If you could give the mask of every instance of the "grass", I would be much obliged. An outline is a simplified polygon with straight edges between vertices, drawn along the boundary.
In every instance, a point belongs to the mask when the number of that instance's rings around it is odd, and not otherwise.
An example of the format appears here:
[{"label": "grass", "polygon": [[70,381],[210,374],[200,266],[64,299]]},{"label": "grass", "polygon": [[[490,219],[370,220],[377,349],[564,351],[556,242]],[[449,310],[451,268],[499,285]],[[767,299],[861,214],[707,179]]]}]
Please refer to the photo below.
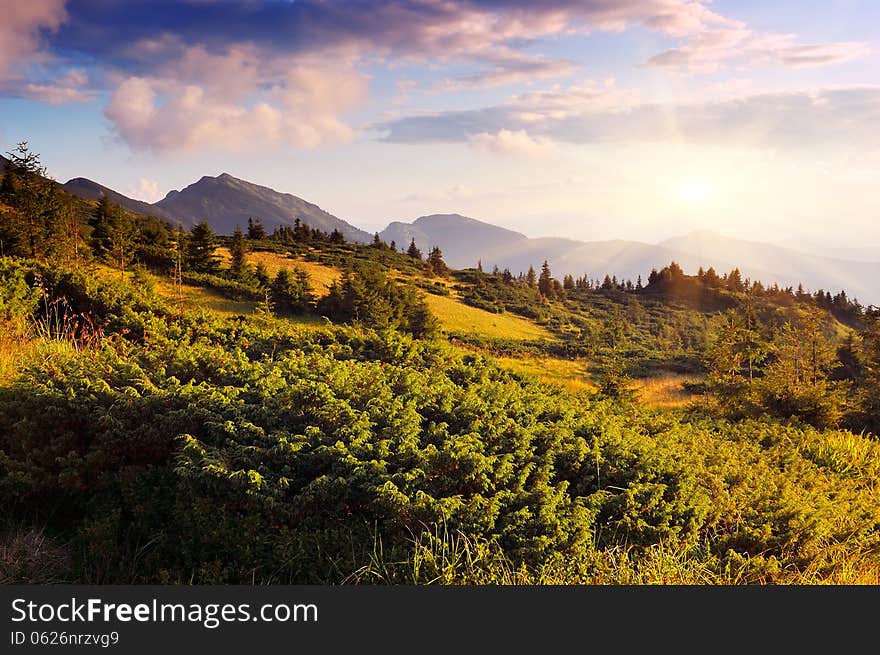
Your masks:
[{"label": "grass", "polygon": [[597,387],[590,378],[587,361],[583,359],[570,360],[546,357],[535,358],[496,357],[496,360],[500,366],[517,373],[530,375],[550,384],[560,386],[571,392],[582,391],[595,391]]},{"label": "grass", "polygon": [[[253,301],[237,301],[224,297],[218,292],[211,289],[183,284],[180,289],[184,309],[204,309],[223,317],[252,314],[257,307],[257,303]],[[172,282],[164,278],[156,278],[156,293],[161,297],[167,300],[172,306],[176,306],[178,298],[177,289]]]},{"label": "grass", "polygon": [[425,294],[425,299],[431,311],[438,317],[445,332],[480,336],[489,339],[529,340],[552,339],[552,335],[545,329],[523,318],[508,314],[497,314],[469,306],[454,298],[429,294]]},{"label": "grass", "polygon": [[[274,276],[282,268],[292,269],[295,267],[303,270],[309,274],[316,297],[326,296],[328,286],[342,275],[342,271],[334,267],[282,254],[264,251],[256,251],[247,253],[246,260],[251,265],[263,264],[270,276]],[[216,252],[225,265],[229,265],[230,255],[228,248],[220,247]]]},{"label": "grass", "polygon": [[643,404],[656,409],[673,409],[683,407],[700,398],[699,394],[694,394],[685,390],[683,385],[688,382],[695,383],[702,379],[697,376],[670,374],[635,380],[633,384],[638,398]]},{"label": "grass", "polygon": [[7,325],[0,324],[0,382],[5,382],[13,378],[18,370],[21,360],[29,353],[35,349],[35,343],[19,330]]}]

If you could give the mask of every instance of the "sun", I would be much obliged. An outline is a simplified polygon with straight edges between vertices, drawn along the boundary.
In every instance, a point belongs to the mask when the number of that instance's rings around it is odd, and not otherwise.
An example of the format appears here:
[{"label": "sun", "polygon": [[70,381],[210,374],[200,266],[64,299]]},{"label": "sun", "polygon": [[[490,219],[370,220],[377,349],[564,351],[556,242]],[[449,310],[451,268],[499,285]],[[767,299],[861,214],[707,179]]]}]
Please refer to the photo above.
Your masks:
[{"label": "sun", "polygon": [[687,204],[694,205],[698,205],[707,203],[715,196],[716,190],[715,186],[708,180],[697,178],[687,178],[679,181],[675,191],[679,200]]}]

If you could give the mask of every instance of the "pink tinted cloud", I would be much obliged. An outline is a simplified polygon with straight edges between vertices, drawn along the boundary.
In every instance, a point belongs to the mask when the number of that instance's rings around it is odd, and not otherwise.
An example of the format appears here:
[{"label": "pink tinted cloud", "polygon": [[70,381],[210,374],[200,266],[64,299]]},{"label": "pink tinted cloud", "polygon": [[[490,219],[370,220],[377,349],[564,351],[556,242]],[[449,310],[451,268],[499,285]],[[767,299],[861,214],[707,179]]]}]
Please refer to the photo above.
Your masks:
[{"label": "pink tinted cloud", "polygon": [[0,21],[0,82],[16,79],[25,71],[19,70],[30,64],[44,59],[48,56],[41,37],[41,30],[56,31],[67,17],[64,6],[66,0],[16,0],[4,4]]},{"label": "pink tinted cloud", "polygon": [[494,154],[506,156],[510,155],[534,158],[543,158],[552,155],[555,151],[555,146],[547,139],[531,137],[525,129],[515,130],[502,129],[494,133],[482,132],[470,137],[469,142],[472,147],[490,152]]}]

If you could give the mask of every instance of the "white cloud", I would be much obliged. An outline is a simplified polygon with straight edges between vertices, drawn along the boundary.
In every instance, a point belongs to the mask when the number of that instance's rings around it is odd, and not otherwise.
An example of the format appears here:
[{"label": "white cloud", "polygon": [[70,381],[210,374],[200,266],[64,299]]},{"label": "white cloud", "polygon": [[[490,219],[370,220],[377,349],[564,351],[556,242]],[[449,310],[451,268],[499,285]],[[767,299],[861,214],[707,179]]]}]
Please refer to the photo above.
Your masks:
[{"label": "white cloud", "polygon": [[165,196],[160,190],[159,185],[157,181],[144,178],[140,178],[138,184],[127,189],[126,193],[129,197],[151,203],[157,202]]},{"label": "white cloud", "polygon": [[733,62],[753,66],[759,64],[775,64],[793,68],[819,66],[842,63],[867,56],[871,50],[868,44],[863,42],[840,42],[812,45],[798,44],[796,34],[772,34],[756,33],[742,25],[735,28],[705,30],[692,35],[680,46],[654,56],[648,60],[647,65],[656,67],[693,73],[711,73]]},{"label": "white cloud", "polygon": [[435,88],[442,91],[458,91],[467,89],[486,88],[523,83],[528,83],[539,80],[556,78],[568,76],[578,70],[578,66],[568,60],[547,60],[539,58],[526,58],[501,63],[491,69],[471,75],[443,80]]},{"label": "white cloud", "polygon": [[64,104],[74,102],[84,102],[94,99],[95,93],[88,89],[88,79],[85,73],[79,70],[70,70],[63,77],[42,83],[27,83],[20,86],[19,94],[27,98],[36,100],[50,104]]},{"label": "white cloud", "polygon": [[555,151],[555,147],[547,139],[536,139],[531,137],[525,129],[515,130],[502,129],[495,133],[483,132],[470,137],[469,142],[472,147],[490,152],[499,155],[513,155],[540,158],[552,155]]},{"label": "white cloud", "polygon": [[[269,88],[262,89],[255,75],[247,81],[239,78],[237,92],[233,93],[213,76],[201,77],[192,73],[193,77],[203,80],[199,83],[185,83],[174,77],[130,77],[120,83],[104,112],[122,139],[133,148],[157,151],[179,151],[208,150],[241,151],[249,148],[289,146],[299,148],[311,148],[326,144],[346,143],[354,138],[354,130],[341,119],[341,114],[360,103],[366,94],[366,78],[350,66],[291,62],[283,78],[279,79]],[[228,65],[233,71],[252,69],[240,51],[230,53],[229,58],[201,60]]]},{"label": "white cloud", "polygon": [[474,196],[474,191],[470,186],[457,184],[443,189],[411,193],[400,199],[404,202],[414,202],[419,203],[430,202],[434,203],[438,202],[457,201],[469,199]]}]

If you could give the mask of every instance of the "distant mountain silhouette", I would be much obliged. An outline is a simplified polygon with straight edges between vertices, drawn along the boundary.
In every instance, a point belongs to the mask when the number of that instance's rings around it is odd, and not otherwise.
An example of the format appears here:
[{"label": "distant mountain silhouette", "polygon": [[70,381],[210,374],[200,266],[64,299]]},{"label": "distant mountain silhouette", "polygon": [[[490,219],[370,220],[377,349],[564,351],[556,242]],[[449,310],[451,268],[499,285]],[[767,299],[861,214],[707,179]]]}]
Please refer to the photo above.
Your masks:
[{"label": "distant mountain silhouette", "polygon": [[[436,214],[420,217],[410,223],[392,222],[379,235],[385,242],[395,241],[399,249],[405,249],[413,238],[423,253],[439,245],[448,264],[455,268],[475,267],[479,261],[485,270],[509,268],[515,275],[548,261],[554,276],[586,274],[595,280],[607,274],[634,281],[676,260],[689,274],[701,268],[714,267],[720,275],[737,267],[745,277],[785,287],[802,283],[807,290],[844,291],[867,304],[880,304],[880,262],[854,261],[814,255],[781,246],[729,238],[702,230],[654,244],[626,240],[584,241],[554,237],[530,238],[518,232],[457,214]],[[372,236],[299,197],[223,174],[215,177],[206,176],[180,191],[171,191],[159,203],[151,204],[129,198],[90,180],[77,177],[62,186],[69,193],[95,201],[105,194],[131,211],[161,217],[186,227],[206,219],[219,234],[231,234],[236,226],[246,227],[249,216],[260,219],[269,233],[277,226],[292,226],[297,218],[307,225],[329,232],[338,228],[348,241],[369,242]]]},{"label": "distant mountain silhouette", "polygon": [[820,257],[773,245],[728,238],[714,233],[701,231],[655,244],[624,240],[594,241],[587,242],[561,238],[529,238],[517,232],[455,214],[423,216],[411,223],[393,222],[380,235],[387,243],[394,239],[400,248],[405,248],[413,237],[423,253],[435,245],[441,248],[447,263],[454,267],[474,267],[480,260],[484,269],[508,268],[515,274],[526,271],[531,265],[537,270],[544,260],[548,261],[555,277],[586,274],[594,279],[608,274],[635,281],[640,274],[645,280],[652,269],[660,269],[675,260],[691,275],[701,267],[714,267],[720,275],[738,267],[743,275],[767,284],[778,284],[784,287],[802,283],[806,289],[814,291],[820,288],[834,292],[841,290],[865,303],[880,304],[880,263],[851,261]]},{"label": "distant mountain silhouette", "polygon": [[427,253],[433,246],[440,246],[443,251],[446,262],[456,268],[474,267],[481,258],[499,248],[510,247],[528,240],[526,235],[457,214],[437,214],[418,218],[411,223],[393,222],[379,234],[381,239],[388,243],[394,240],[399,248],[405,249],[413,239],[421,250]]},{"label": "distant mountain silhouette", "polygon": [[696,258],[703,267],[713,266],[718,270],[719,263],[734,264],[745,274],[765,282],[774,282],[784,286],[795,286],[800,283],[812,291],[820,288],[834,292],[844,289],[848,295],[869,303],[880,303],[880,262],[853,261],[809,254],[792,249],[775,245],[726,237],[709,231],[696,231],[687,235],[668,239],[659,245],[685,253]]},{"label": "distant mountain silhouette", "polygon": [[222,234],[231,234],[237,225],[245,229],[249,217],[260,219],[269,233],[277,226],[292,226],[297,218],[311,227],[330,232],[337,228],[349,241],[366,242],[372,239],[371,235],[334,216],[317,206],[298,197],[236,178],[224,172],[216,177],[206,176],[180,191],[170,191],[165,198],[154,205],[185,225],[191,225],[202,220],[207,220],[214,230]]},{"label": "distant mountain silhouette", "polygon": [[129,211],[140,214],[157,216],[164,219],[172,220],[172,216],[159,207],[139,200],[133,199],[91,180],[79,177],[70,180],[62,185],[62,189],[73,195],[90,200],[97,201],[103,196],[108,196],[111,201],[120,205]]}]

